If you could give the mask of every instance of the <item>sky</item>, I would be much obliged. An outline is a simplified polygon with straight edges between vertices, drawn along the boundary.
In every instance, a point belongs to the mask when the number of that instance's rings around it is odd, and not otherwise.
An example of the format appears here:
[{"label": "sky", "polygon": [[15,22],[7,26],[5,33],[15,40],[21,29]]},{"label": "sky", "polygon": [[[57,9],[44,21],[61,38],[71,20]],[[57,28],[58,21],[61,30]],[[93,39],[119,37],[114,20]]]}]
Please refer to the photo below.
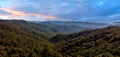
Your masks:
[{"label": "sky", "polygon": [[119,22],[120,20],[120,0],[0,0],[0,19],[22,19],[30,21],[76,21],[93,22]]}]

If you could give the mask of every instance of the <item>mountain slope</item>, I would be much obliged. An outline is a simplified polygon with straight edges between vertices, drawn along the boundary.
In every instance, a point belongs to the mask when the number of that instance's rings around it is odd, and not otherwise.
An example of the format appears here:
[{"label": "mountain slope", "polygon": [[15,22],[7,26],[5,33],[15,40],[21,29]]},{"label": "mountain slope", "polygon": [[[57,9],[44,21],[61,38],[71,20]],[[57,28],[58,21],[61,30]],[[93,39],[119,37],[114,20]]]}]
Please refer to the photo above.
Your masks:
[{"label": "mountain slope", "polygon": [[[56,34],[50,30],[50,29],[43,25],[33,23],[23,20],[0,20],[0,22],[4,23],[8,25],[19,29],[24,31],[25,32],[34,33],[32,34],[38,35],[38,36],[42,34],[43,35],[45,35],[44,39],[45,38],[47,38],[52,36]],[[9,23],[10,23],[10,24],[9,25]],[[21,29],[21,27],[22,27],[22,28]],[[30,32],[30,30],[31,30],[31,31]]]},{"label": "mountain slope", "polygon": [[88,31],[84,31],[79,33],[76,33],[68,35],[63,35],[59,36],[61,35],[57,36],[59,37],[55,36],[54,39],[49,40],[56,43],[60,43],[55,45],[59,46],[58,47],[58,49],[56,49],[64,55],[62,56],[69,57],[73,57],[71,56],[80,57],[105,57],[103,56],[108,57],[119,57],[120,55],[120,27],[112,26],[109,27],[101,29],[97,29]]},{"label": "mountain slope", "polygon": [[0,57],[48,57],[46,56],[55,57],[59,57],[62,55],[53,50],[52,46],[53,48],[53,45],[51,43],[44,39],[45,35],[30,28],[25,26],[24,23],[26,24],[30,24],[28,22],[21,20],[11,20],[13,21],[9,20],[10,21],[1,20],[0,23]]}]

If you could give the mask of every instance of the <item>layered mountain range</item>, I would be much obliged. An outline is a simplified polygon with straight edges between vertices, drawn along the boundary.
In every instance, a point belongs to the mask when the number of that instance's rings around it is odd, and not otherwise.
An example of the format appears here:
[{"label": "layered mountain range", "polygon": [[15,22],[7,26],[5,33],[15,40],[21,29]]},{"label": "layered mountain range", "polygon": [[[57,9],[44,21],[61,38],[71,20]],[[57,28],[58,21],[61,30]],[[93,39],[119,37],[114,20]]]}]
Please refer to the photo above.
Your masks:
[{"label": "layered mountain range", "polygon": [[0,57],[119,57],[120,55],[120,28],[118,24],[114,26],[110,24],[104,23],[98,23],[80,22],[69,22],[55,21],[37,22],[33,21],[17,20],[0,20]]}]

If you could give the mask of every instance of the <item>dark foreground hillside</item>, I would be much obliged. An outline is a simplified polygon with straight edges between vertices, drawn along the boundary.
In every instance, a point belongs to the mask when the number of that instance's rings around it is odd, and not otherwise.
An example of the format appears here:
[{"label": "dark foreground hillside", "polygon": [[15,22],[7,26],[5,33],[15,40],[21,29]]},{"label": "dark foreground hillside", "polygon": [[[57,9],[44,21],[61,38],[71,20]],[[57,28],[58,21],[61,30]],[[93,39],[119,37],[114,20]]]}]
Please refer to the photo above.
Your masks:
[{"label": "dark foreground hillside", "polygon": [[25,21],[17,21],[13,20],[15,21],[0,21],[0,57],[59,57],[62,55],[56,52],[52,49],[53,45],[51,43],[44,39],[45,35],[32,29],[28,28],[24,25],[22,25],[22,23],[25,24],[23,23],[27,24],[27,22]]},{"label": "dark foreground hillside", "polygon": [[112,26],[106,28],[93,30],[89,31],[86,31],[78,33],[76,33],[68,35],[58,35],[54,37],[51,39],[49,40],[54,43],[59,43],[55,45],[59,46],[58,47],[58,49],[57,50],[62,53],[64,57],[120,57],[120,27],[116,27]]}]

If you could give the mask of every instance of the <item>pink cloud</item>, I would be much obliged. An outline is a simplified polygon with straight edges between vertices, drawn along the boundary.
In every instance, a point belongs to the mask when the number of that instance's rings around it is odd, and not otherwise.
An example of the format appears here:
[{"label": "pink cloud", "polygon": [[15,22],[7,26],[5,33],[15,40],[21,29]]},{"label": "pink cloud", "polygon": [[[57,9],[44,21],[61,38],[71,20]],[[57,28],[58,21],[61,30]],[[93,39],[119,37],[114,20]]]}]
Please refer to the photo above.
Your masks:
[{"label": "pink cloud", "polygon": [[[39,17],[37,18],[50,19],[57,19],[57,17],[55,16],[48,15],[40,14],[32,13],[28,13],[21,11],[14,10],[14,8],[0,8],[0,10],[10,13],[5,15],[6,16],[2,15],[2,16],[6,17],[4,16],[9,17],[14,19],[15,18],[19,19],[19,17],[32,16]],[[0,16],[1,16],[1,15],[0,14]]]}]

